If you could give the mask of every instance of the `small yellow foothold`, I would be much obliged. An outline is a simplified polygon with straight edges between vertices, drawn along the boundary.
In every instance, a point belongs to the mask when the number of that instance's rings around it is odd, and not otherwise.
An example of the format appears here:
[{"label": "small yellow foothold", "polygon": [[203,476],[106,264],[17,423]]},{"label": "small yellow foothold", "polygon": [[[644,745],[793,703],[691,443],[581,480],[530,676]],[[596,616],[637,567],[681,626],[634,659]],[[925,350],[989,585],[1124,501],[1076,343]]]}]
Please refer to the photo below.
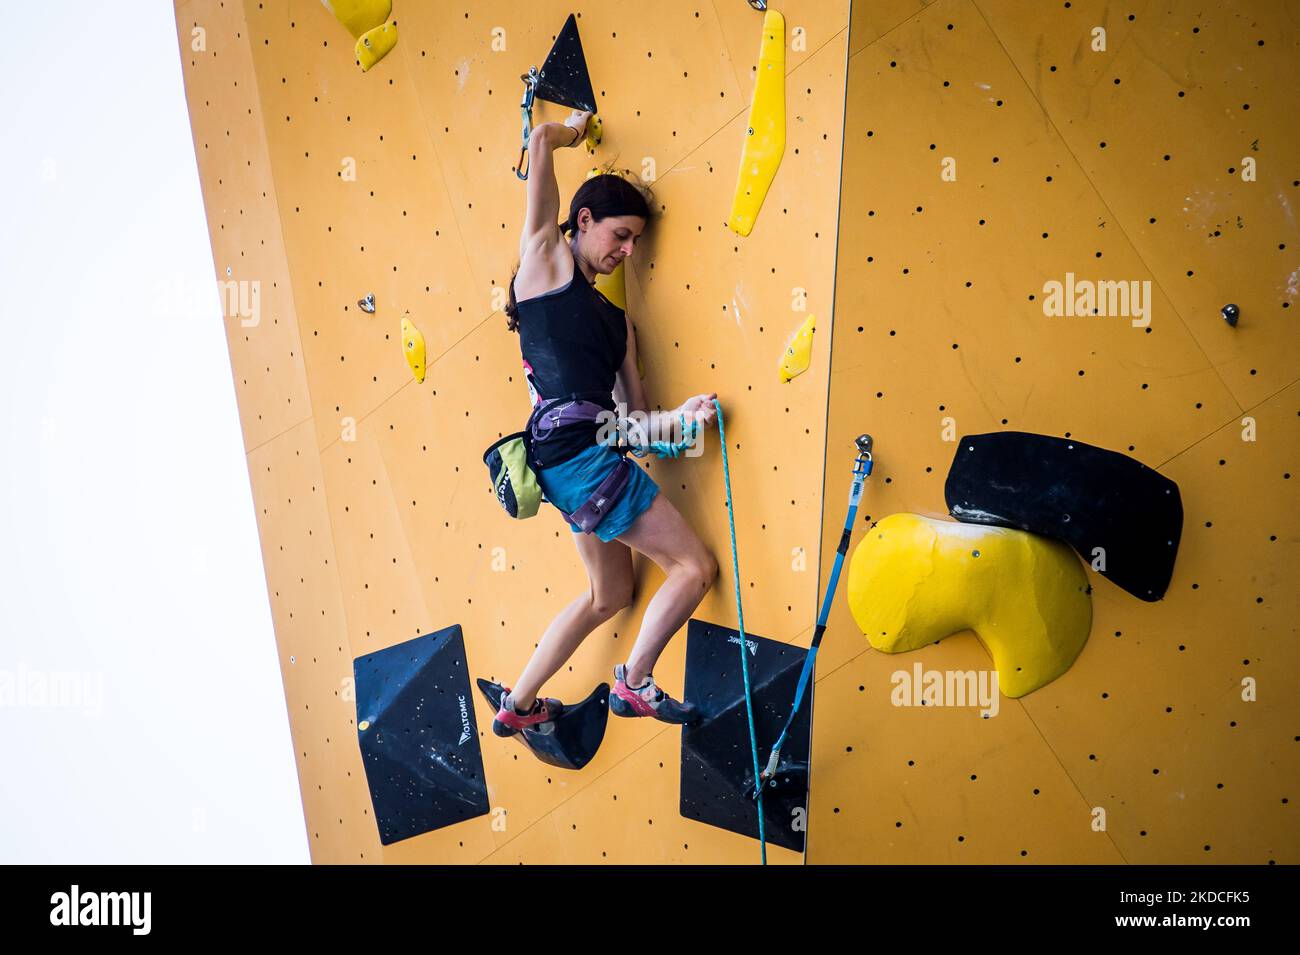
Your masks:
[{"label": "small yellow foothold", "polygon": [[368,720],[364,720],[359,723],[358,728],[363,731],[368,729],[370,727],[370,723]]},{"label": "small yellow foothold", "polygon": [[810,315],[791,336],[782,355],[779,365],[780,381],[787,383],[807,369],[810,363],[812,345],[815,327],[815,316]]},{"label": "small yellow foothold", "polygon": [[426,346],[423,335],[419,330],[406,316],[401,319],[401,331],[404,354],[417,382],[422,383],[425,377]]}]

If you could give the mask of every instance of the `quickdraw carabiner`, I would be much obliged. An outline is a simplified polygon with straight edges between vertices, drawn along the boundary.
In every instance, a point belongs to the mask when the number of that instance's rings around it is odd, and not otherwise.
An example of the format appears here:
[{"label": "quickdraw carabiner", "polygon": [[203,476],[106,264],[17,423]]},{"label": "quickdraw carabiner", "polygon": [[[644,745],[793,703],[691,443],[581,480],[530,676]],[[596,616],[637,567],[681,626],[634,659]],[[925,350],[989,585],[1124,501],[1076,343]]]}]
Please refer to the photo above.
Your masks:
[{"label": "quickdraw carabiner", "polygon": [[535,66],[530,68],[529,73],[520,76],[525,85],[524,95],[521,103],[522,125],[522,144],[519,159],[515,168],[515,172],[518,179],[527,181],[529,171],[525,167],[532,128],[532,109],[536,91],[540,78],[538,70]]}]

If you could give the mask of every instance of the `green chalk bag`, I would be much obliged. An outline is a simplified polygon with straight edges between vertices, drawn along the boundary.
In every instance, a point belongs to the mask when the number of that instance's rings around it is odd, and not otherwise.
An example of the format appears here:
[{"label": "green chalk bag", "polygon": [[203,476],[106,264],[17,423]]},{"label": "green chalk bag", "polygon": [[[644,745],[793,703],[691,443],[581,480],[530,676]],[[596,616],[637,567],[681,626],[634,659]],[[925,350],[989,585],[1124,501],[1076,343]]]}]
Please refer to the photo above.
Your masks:
[{"label": "green chalk bag", "polygon": [[542,500],[542,492],[535,472],[530,462],[526,432],[518,432],[505,436],[494,443],[484,452],[483,459],[488,468],[495,494],[500,504],[511,517],[521,519],[529,518],[537,514]]}]

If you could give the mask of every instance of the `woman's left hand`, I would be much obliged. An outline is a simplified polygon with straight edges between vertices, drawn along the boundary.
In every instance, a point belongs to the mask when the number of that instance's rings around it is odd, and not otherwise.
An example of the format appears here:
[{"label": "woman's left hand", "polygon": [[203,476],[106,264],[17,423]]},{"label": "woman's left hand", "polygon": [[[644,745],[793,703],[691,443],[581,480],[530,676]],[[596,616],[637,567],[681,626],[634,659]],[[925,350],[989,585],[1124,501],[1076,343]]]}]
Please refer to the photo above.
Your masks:
[{"label": "woman's left hand", "polygon": [[699,422],[701,426],[707,427],[716,417],[716,411],[713,400],[717,397],[716,393],[709,393],[695,396],[686,400],[678,409],[680,413],[684,415],[688,424]]}]

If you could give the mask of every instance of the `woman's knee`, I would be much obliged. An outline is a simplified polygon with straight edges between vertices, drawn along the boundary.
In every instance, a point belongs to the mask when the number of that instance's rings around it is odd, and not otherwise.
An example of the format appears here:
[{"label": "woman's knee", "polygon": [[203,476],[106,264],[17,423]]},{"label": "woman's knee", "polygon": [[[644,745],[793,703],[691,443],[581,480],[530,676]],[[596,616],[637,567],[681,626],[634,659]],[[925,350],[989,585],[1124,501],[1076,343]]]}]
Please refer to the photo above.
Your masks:
[{"label": "woman's knee", "polygon": [[604,584],[599,587],[592,586],[589,593],[593,613],[604,619],[611,617],[620,611],[631,606],[633,602],[634,592],[633,582],[629,580],[616,583]]},{"label": "woman's knee", "polygon": [[714,556],[706,551],[707,562],[704,568],[706,575],[706,588],[711,587],[718,577],[719,573],[719,566]]},{"label": "woman's knee", "polygon": [[683,565],[697,582],[702,592],[706,592],[717,579],[719,568],[716,560],[710,552],[701,547],[700,551],[688,560]]}]

